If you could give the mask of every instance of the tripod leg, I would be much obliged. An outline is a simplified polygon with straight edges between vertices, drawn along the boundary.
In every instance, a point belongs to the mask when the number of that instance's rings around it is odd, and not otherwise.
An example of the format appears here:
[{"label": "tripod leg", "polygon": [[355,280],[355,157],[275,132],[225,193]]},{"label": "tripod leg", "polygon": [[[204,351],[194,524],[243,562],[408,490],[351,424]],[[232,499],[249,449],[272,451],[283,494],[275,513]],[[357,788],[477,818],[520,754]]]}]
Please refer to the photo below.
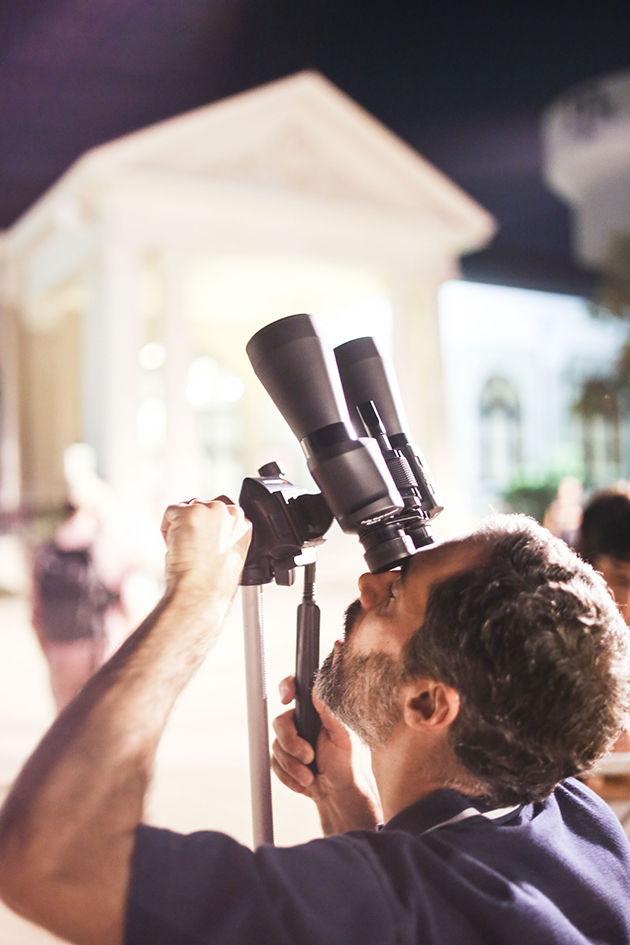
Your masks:
[{"label": "tripod leg", "polygon": [[263,843],[273,843],[273,829],[267,702],[264,669],[264,643],[262,619],[262,587],[258,585],[242,586],[242,594],[248,722],[252,817],[254,848]]}]

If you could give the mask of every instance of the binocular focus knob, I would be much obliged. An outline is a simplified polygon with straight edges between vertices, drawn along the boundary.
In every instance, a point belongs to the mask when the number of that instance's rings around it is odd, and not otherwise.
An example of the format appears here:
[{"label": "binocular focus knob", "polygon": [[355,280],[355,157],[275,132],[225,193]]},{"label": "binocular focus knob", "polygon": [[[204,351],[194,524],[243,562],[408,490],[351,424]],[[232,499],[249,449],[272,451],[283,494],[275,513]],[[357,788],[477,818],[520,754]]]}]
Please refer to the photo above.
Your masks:
[{"label": "binocular focus knob", "polygon": [[284,472],[276,461],[272,461],[260,467],[258,471],[260,478],[279,479],[285,479],[286,477]]}]

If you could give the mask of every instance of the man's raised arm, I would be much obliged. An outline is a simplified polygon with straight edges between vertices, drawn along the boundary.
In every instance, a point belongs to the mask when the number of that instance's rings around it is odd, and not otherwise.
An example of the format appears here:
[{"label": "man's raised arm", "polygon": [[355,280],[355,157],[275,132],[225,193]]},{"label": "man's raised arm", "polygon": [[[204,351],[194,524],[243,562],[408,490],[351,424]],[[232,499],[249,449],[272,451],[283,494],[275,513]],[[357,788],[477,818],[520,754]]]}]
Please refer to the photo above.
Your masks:
[{"label": "man's raised arm", "polygon": [[55,722],[25,766],[6,801],[0,817],[0,896],[16,911],[58,935],[80,945],[119,945],[123,941],[125,905],[135,830],[141,819],[144,799],[158,742],[173,704],[215,640],[235,592],[250,540],[250,527],[240,509],[217,501],[170,506],[165,513],[162,529],[167,544],[165,594],[157,607]]}]

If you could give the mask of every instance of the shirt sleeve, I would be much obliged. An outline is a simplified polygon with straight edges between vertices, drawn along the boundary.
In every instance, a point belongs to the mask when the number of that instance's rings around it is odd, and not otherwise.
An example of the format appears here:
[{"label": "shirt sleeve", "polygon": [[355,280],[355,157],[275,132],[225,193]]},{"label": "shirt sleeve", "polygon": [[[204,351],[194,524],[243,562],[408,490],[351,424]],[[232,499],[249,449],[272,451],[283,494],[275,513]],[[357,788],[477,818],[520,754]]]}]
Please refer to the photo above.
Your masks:
[{"label": "shirt sleeve", "polygon": [[222,833],[203,832],[186,835],[141,825],[137,831],[127,903],[125,945],[260,945],[364,945],[368,942],[393,945],[397,937],[390,901],[369,854],[357,837],[349,834],[287,848],[264,846],[253,852]]}]

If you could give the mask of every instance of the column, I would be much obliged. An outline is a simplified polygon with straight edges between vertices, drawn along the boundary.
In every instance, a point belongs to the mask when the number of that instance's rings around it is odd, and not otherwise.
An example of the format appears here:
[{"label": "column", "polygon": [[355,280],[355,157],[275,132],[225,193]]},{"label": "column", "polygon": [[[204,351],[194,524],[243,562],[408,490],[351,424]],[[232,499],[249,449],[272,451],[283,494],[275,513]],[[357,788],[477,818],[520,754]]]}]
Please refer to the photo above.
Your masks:
[{"label": "column", "polygon": [[186,398],[187,374],[193,356],[189,316],[186,307],[185,289],[186,267],[186,255],[173,250],[163,252],[161,263],[163,293],[162,306],[162,329],[166,352],[165,373],[165,396],[167,412],[166,454],[165,471],[165,500],[178,501],[194,496],[199,487],[198,439],[193,411]]},{"label": "column", "polygon": [[116,230],[107,230],[92,272],[91,300],[86,313],[83,338],[83,427],[85,440],[96,448],[100,473],[123,502],[134,502],[141,493],[137,444],[139,303],[138,292],[138,249]]},{"label": "column", "polygon": [[[441,280],[430,274],[414,278],[405,272],[390,278],[391,290],[389,296],[393,311],[393,356],[408,420],[410,437],[426,459],[436,492],[448,509],[459,508],[456,477],[450,459],[449,434],[438,317],[438,293]],[[449,515],[442,518],[442,522],[451,519]]]},{"label": "column", "polygon": [[0,508],[15,509],[20,501],[19,410],[18,397],[18,341],[17,316],[8,300],[2,304],[0,315]]}]

